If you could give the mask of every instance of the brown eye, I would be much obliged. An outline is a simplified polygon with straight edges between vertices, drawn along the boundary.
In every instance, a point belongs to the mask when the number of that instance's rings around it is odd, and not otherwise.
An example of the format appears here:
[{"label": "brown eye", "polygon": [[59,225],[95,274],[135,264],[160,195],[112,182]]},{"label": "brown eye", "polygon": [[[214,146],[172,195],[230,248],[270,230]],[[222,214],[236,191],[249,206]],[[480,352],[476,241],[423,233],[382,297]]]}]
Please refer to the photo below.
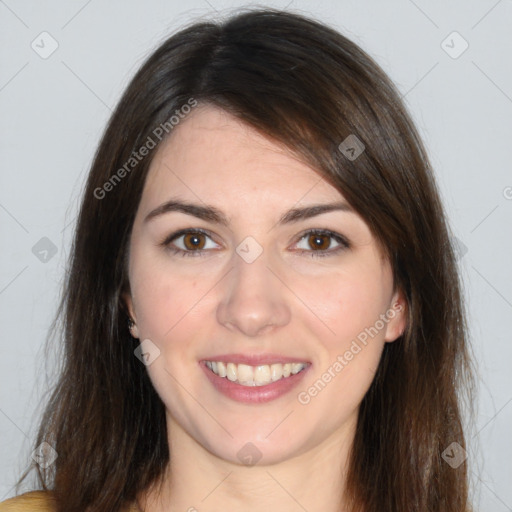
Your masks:
[{"label": "brown eye", "polygon": [[188,233],[183,236],[183,242],[186,249],[191,250],[202,250],[205,244],[204,235],[201,233]]},{"label": "brown eye", "polygon": [[211,235],[207,232],[197,229],[187,229],[185,230],[181,230],[170,235],[163,240],[160,245],[164,246],[168,250],[173,253],[183,256],[204,256],[212,249],[218,248],[218,246],[212,239]]},{"label": "brown eye", "polygon": [[339,253],[344,250],[349,249],[351,246],[347,239],[343,235],[327,230],[318,230],[314,229],[304,233],[296,246],[301,254],[308,254],[313,257],[317,257],[332,256]]},{"label": "brown eye", "polygon": [[320,234],[310,234],[308,238],[308,242],[312,248],[320,250],[327,250],[331,244],[331,238],[333,238],[328,235]]}]

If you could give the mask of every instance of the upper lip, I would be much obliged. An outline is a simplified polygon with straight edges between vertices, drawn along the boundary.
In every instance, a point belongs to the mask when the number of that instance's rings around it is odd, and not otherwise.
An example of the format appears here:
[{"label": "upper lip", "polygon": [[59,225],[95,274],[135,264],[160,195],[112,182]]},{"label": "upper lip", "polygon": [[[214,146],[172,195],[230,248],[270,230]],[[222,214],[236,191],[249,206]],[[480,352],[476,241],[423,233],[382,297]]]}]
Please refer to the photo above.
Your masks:
[{"label": "upper lip", "polygon": [[268,365],[272,364],[301,363],[309,362],[305,359],[284,356],[277,354],[256,354],[252,355],[244,354],[220,354],[222,355],[217,355],[205,357],[202,361],[223,362],[227,363],[244,364],[251,366]]}]

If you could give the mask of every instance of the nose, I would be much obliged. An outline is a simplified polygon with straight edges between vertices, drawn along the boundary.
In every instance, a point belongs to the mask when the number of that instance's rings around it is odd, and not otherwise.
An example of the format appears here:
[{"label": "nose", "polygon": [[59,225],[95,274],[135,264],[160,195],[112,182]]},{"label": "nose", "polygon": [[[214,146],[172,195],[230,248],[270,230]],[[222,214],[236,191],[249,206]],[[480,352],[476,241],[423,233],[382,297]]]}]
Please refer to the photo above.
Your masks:
[{"label": "nose", "polygon": [[249,263],[236,253],[233,254],[233,260],[234,268],[227,274],[219,303],[217,309],[217,321],[230,330],[237,331],[247,337],[256,337],[262,335],[286,325],[290,320],[291,315],[289,306],[286,301],[286,287],[276,275],[280,274],[272,266],[267,254],[264,250],[257,259]]}]

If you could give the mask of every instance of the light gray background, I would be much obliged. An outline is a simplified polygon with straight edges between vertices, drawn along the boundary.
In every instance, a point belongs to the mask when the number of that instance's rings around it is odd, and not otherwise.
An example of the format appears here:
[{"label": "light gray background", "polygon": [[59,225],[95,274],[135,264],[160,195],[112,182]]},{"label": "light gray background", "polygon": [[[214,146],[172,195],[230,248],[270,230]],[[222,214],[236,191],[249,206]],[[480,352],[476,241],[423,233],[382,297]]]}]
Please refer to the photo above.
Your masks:
[{"label": "light gray background", "polygon": [[[110,113],[131,76],[151,49],[184,23],[197,16],[212,17],[247,4],[241,1],[199,0],[104,1],[100,0],[46,1],[0,0],[0,137],[1,159],[0,217],[1,234],[0,271],[1,352],[0,365],[0,500],[14,495],[13,484],[30,459],[32,438],[46,397],[46,378],[52,375],[54,354],[45,366],[43,343],[56,307],[82,186],[96,147]],[[427,145],[454,232],[461,243],[460,258],[475,356],[481,376],[479,412],[468,449],[476,510],[500,512],[512,510],[512,385],[510,329],[512,316],[512,276],[510,258],[512,251],[512,122],[512,2],[508,0],[431,2],[425,0],[361,1],[303,1],[275,0],[265,5],[300,10],[336,27],[370,53],[398,85]],[[441,43],[456,30],[470,46],[456,59],[447,53]],[[44,253],[33,254],[32,249],[43,236],[51,240],[58,252],[44,263]],[[38,36],[45,30],[58,42],[58,49],[45,60],[30,47],[33,41],[40,53],[51,49],[49,36]],[[446,42],[452,55],[463,47],[453,35]]]}]

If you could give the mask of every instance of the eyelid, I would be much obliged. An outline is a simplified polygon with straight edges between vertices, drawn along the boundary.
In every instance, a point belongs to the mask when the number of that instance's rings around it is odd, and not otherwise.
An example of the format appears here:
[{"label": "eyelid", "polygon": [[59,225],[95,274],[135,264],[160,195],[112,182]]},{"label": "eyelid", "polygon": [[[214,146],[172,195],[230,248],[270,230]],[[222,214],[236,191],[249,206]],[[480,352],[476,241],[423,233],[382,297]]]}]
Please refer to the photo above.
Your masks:
[{"label": "eyelid", "polygon": [[[323,228],[309,228],[304,231],[298,236],[292,245],[295,245],[307,236],[315,234],[323,236],[328,236],[337,241],[340,245],[334,249],[320,250],[308,250],[300,249],[296,252],[303,253],[308,253],[312,256],[322,257],[335,254],[342,250],[351,249],[351,245],[346,237],[332,230]],[[174,240],[188,234],[199,233],[208,237],[217,244],[213,238],[213,234],[208,230],[201,228],[185,228],[172,233],[164,238],[165,239],[158,244],[165,247],[175,253],[184,256],[201,256],[213,249],[202,249],[191,251],[187,251],[170,245]]]},{"label": "eyelid", "polygon": [[[343,235],[329,229],[321,228],[309,228],[299,235],[294,243],[294,245],[301,241],[304,238],[309,235],[314,235],[329,236],[340,244],[339,248],[343,248],[347,249],[351,247],[349,240]],[[337,248],[328,250],[320,251],[310,251],[298,250],[305,252],[313,252],[322,254],[333,253]]]},{"label": "eyelid", "polygon": [[[180,237],[188,234],[199,233],[204,235],[208,237],[216,243],[213,238],[213,234],[208,230],[200,228],[186,228],[174,232],[164,238],[159,244],[165,247],[170,246],[171,242]],[[184,251],[192,254],[194,252],[199,253],[204,251],[204,249],[200,250],[194,251]],[[177,248],[178,252],[181,249]]]},{"label": "eyelid", "polygon": [[297,252],[301,255],[307,255],[313,258],[322,259],[337,256],[352,248],[351,244],[346,237],[337,232],[328,229],[316,228],[311,228],[302,233],[294,244],[295,245],[307,236],[316,235],[327,236],[336,241],[339,245],[333,249],[315,250],[298,249],[293,252]]}]

